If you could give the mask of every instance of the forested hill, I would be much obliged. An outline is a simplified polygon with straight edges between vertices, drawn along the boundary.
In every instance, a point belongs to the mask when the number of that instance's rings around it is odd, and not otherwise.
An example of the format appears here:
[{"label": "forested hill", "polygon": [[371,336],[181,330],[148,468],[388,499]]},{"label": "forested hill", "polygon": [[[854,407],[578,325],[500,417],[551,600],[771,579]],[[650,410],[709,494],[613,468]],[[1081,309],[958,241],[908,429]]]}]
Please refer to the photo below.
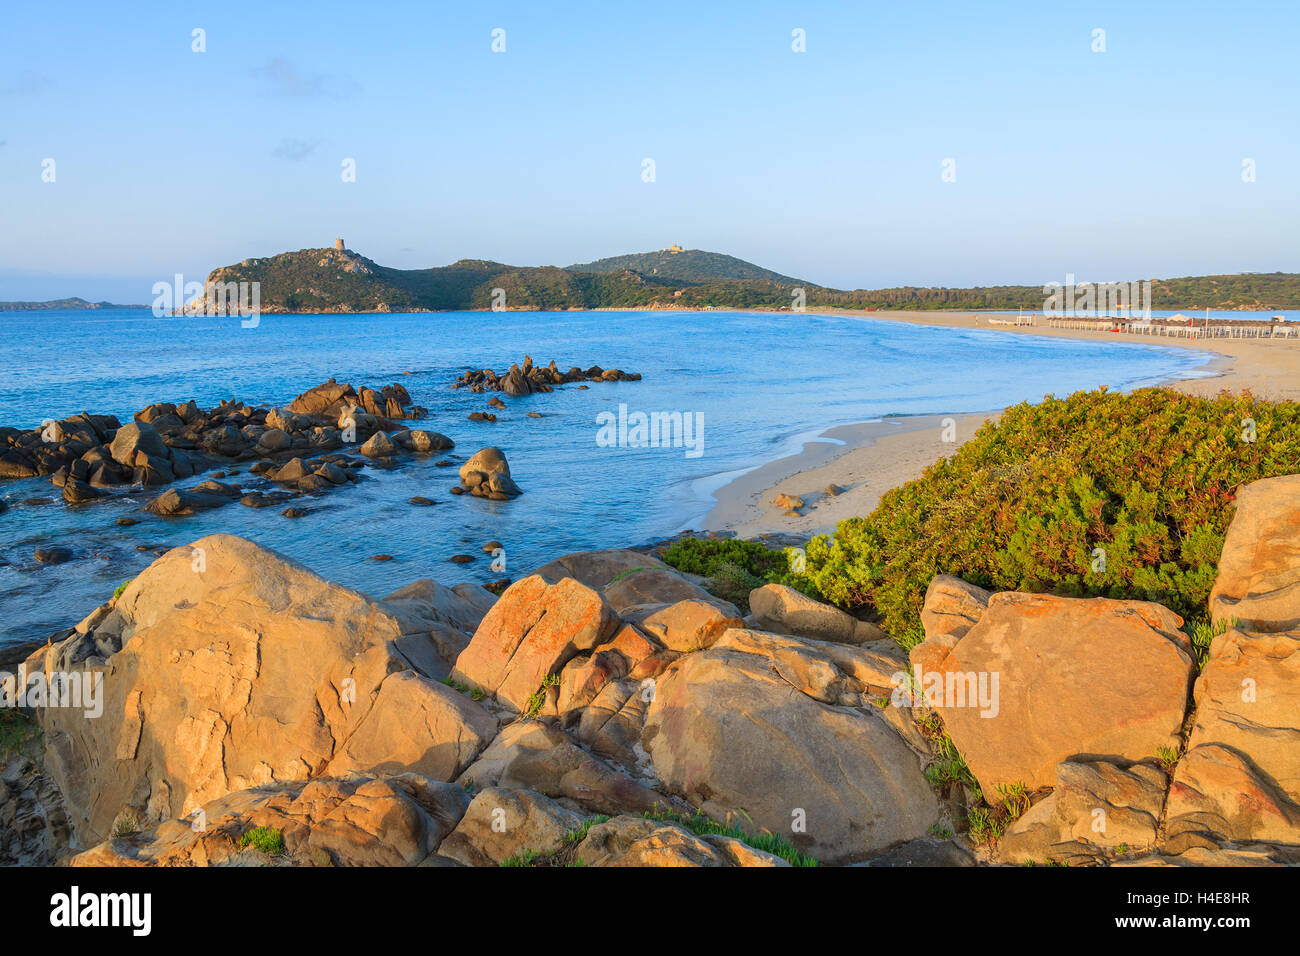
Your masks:
[{"label": "forested hill", "polygon": [[759,280],[798,285],[800,281],[728,255],[698,250],[682,250],[675,247],[655,252],[632,254],[601,259],[589,263],[572,265],[566,268],[573,272],[605,274],[630,271],[657,278],[698,283],[728,280]]},{"label": "forested hill", "polygon": [[[1007,286],[959,289],[905,287],[892,289],[841,291],[786,277],[730,256],[696,250],[654,252],[612,258],[570,267],[519,267],[486,260],[460,260],[451,265],[419,270],[387,268],[351,250],[321,247],[248,260],[212,271],[208,283],[260,282],[260,309],[265,312],[394,312],[488,309],[499,303],[510,309],[680,308],[790,308],[801,288],[806,306],[857,309],[1042,309],[1045,297],[1042,286]],[[1300,309],[1300,275],[1275,273],[1230,275],[1153,280],[1151,306],[1156,309]]]}]

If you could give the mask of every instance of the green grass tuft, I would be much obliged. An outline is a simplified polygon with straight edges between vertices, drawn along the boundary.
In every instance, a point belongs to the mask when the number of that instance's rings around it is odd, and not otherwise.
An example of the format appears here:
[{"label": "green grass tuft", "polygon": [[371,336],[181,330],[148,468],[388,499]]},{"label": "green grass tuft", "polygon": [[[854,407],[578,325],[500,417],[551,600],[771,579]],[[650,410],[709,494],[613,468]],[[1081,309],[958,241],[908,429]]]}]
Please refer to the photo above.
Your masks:
[{"label": "green grass tuft", "polygon": [[586,820],[576,829],[565,834],[565,841],[572,844],[580,843],[587,835],[591,827],[608,822],[610,816],[599,814]]},{"label": "green grass tuft", "polygon": [[40,738],[40,730],[34,721],[20,710],[7,707],[0,709],[0,758],[6,759],[24,750]]},{"label": "green grass tuft", "polygon": [[279,856],[285,853],[285,845],[281,831],[275,828],[258,826],[251,829],[243,834],[239,842],[239,848],[251,847],[271,856]]},{"label": "green grass tuft", "polygon": [[544,854],[539,851],[531,849],[523,850],[520,854],[508,858],[501,862],[500,867],[532,867],[536,865],[538,861],[544,858]]},{"label": "green grass tuft", "polygon": [[753,834],[735,825],[725,825],[698,811],[694,814],[688,815],[669,811],[654,813],[648,811],[643,814],[644,818],[657,821],[679,824],[697,835],[715,834],[737,839],[754,849],[772,854],[797,867],[819,867],[818,860],[796,849],[782,838],[766,830]]}]

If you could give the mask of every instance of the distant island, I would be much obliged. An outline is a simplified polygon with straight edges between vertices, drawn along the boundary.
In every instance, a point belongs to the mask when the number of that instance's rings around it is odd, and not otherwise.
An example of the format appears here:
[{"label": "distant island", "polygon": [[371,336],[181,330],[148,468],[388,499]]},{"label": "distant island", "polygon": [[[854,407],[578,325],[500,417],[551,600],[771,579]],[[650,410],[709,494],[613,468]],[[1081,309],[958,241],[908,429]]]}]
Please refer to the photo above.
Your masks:
[{"label": "distant island", "polygon": [[146,308],[142,305],[124,305],[111,303],[106,301],[96,302],[91,302],[78,297],[44,301],[22,301],[0,302],[0,312],[13,312],[59,310],[129,309]]},{"label": "distant island", "polygon": [[[978,310],[1041,309],[1045,300],[1042,284],[957,289],[912,287],[844,291],[789,277],[728,255],[673,246],[659,251],[619,256],[565,267],[520,267],[487,260],[463,259],[450,265],[419,270],[401,270],[383,266],[349,249],[338,239],[331,248],[315,248],[250,259],[211,271],[206,284],[260,283],[260,311],[267,313],[367,313],[484,310],[495,307],[519,310],[664,309],[790,309],[799,289],[806,307],[863,310]],[[1277,310],[1300,308],[1300,273],[1246,273],[1150,280],[1152,309]]]}]

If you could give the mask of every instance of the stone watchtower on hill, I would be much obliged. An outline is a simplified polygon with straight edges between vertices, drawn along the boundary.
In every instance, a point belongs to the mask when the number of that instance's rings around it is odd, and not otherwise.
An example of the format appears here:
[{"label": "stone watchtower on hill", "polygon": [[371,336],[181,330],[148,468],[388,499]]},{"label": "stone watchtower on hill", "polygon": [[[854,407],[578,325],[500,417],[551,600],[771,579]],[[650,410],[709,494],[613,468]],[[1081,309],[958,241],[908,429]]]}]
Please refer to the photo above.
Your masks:
[{"label": "stone watchtower on hill", "polygon": [[343,238],[335,238],[333,248],[338,251],[345,251],[345,244]]}]

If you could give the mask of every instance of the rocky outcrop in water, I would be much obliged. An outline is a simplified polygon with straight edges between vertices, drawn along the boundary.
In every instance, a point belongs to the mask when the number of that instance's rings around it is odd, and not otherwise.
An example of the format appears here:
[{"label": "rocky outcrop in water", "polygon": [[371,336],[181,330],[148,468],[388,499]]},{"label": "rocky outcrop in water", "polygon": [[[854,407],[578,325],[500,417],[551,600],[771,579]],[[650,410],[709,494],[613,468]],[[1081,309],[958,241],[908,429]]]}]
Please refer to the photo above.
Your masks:
[{"label": "rocky outcrop in water", "polygon": [[526,355],[522,366],[513,363],[504,375],[498,375],[490,369],[468,370],[457,379],[452,388],[465,389],[474,392],[496,391],[515,396],[552,391],[554,386],[573,383],[625,381],[640,381],[642,376],[638,373],[628,373],[618,369],[603,369],[599,366],[593,366],[585,370],[573,366],[566,373],[559,370],[554,360],[546,367],[534,366],[531,357]]},{"label": "rocky outcrop in water", "polygon": [[503,452],[498,447],[490,447],[479,450],[459,468],[460,485],[451,490],[459,495],[466,493],[479,497],[502,501],[511,500],[524,492],[513,480],[508,462]]},{"label": "rocky outcrop in water", "polygon": [[[333,379],[300,395],[284,409],[255,407],[232,399],[206,411],[193,402],[150,404],[124,426],[116,417],[81,414],[33,429],[0,428],[0,479],[49,475],[69,505],[97,500],[120,488],[164,486],[232,462],[310,457],[365,441],[383,429],[412,451],[452,448],[450,440],[432,433],[403,431],[394,421],[425,417],[426,409],[412,405],[408,392],[398,383],[377,391],[336,383]],[[169,501],[159,505],[160,513],[188,513],[204,506],[197,500],[184,507]]]}]

